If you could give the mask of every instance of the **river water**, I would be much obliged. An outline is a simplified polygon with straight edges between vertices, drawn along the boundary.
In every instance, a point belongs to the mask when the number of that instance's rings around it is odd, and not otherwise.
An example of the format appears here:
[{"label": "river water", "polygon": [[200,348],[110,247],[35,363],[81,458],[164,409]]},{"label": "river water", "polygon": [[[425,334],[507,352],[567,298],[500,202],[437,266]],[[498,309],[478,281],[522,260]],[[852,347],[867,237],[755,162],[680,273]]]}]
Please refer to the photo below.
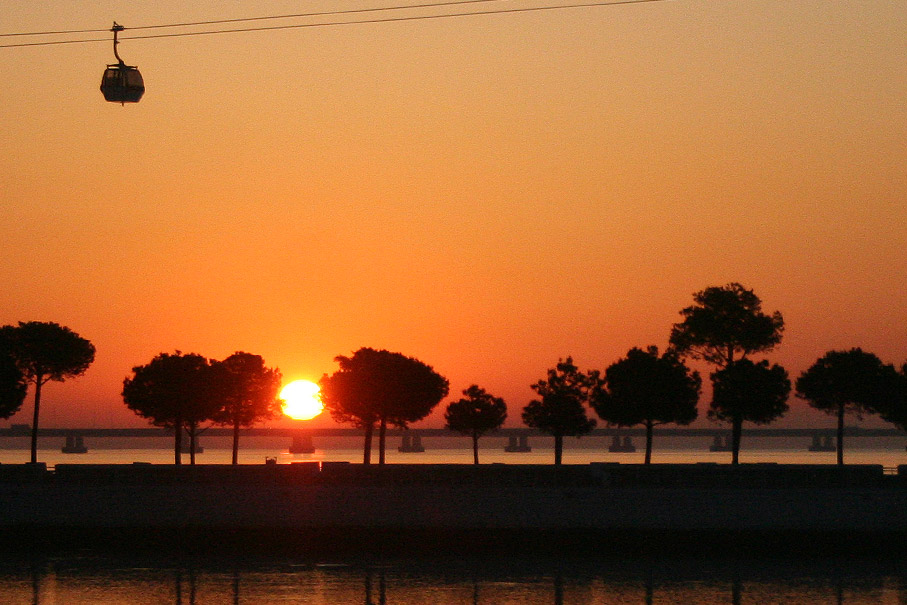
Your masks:
[{"label": "river water", "polygon": [[[61,452],[62,440],[43,439],[39,445],[38,460],[52,466],[59,464],[126,464],[134,462],[173,463],[173,454],[167,439],[145,439],[121,440],[119,446],[113,446],[105,439],[85,440],[89,451],[83,454],[65,454]],[[248,438],[240,443],[239,462],[243,464],[261,464],[271,457],[281,464],[308,461],[337,461],[362,462],[363,454],[358,441],[346,438],[316,440],[314,454],[291,454],[289,444],[270,438]],[[743,442],[739,460],[744,463],[771,462],[793,464],[835,464],[836,452],[808,452],[809,438],[792,443],[765,438],[752,438]],[[443,437],[422,440],[427,451],[420,453],[398,452],[398,440],[390,440],[386,449],[387,461],[393,463],[468,464],[474,460],[469,439]],[[845,441],[845,461],[849,464],[879,464],[891,468],[907,464],[907,436],[900,438],[855,438]],[[596,462],[643,463],[645,454],[641,439],[634,440],[638,450],[633,453],[613,453],[608,451],[608,438],[566,439],[563,460],[564,464],[585,464]],[[666,438],[654,441],[653,463],[730,462],[730,452],[709,452],[709,441],[700,439]],[[535,437],[531,442],[532,452],[512,453],[504,451],[504,439],[485,439],[480,450],[480,463],[529,464],[552,464],[554,458],[553,445],[550,438]],[[231,462],[230,438],[202,438],[203,452],[196,456],[198,464],[227,464]],[[9,449],[0,449],[0,464],[24,463],[29,460],[28,439],[5,439],[0,445]],[[377,446],[372,453],[372,462],[378,462]],[[184,463],[189,462],[189,454],[183,454]]]},{"label": "river water", "polygon": [[670,604],[794,604],[813,605],[834,603],[895,604],[907,602],[907,573],[899,561],[837,560],[724,560],[669,558],[641,560],[626,559],[613,552],[601,557],[577,559],[566,553],[563,557],[494,559],[478,557],[462,559],[444,558],[372,561],[311,561],[282,557],[253,560],[232,559],[191,561],[175,561],[102,557],[87,553],[76,556],[0,561],[0,602],[11,605],[271,604],[300,604],[575,605],[649,603]]}]

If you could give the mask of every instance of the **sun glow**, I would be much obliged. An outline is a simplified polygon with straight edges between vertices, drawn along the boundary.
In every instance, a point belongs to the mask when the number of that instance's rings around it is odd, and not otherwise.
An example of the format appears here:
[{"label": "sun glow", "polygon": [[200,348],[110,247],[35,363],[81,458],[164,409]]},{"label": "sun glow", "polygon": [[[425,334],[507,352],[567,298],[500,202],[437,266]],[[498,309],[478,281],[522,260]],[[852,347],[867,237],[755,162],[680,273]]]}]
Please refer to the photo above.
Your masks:
[{"label": "sun glow", "polygon": [[282,410],[285,415],[296,420],[309,420],[319,415],[324,410],[319,393],[320,389],[318,385],[308,380],[295,380],[284,386],[280,393],[280,397],[284,402]]}]

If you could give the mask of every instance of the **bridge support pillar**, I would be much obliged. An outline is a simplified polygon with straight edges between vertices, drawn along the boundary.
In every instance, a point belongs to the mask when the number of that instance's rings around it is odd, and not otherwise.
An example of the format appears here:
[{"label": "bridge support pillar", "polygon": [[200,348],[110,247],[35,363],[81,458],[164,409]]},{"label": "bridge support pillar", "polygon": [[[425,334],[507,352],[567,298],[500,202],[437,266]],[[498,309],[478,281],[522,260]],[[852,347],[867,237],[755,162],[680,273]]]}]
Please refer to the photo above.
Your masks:
[{"label": "bridge support pillar", "polygon": [[808,451],[815,452],[832,452],[836,451],[835,439],[829,435],[824,435],[814,434],[813,436],[811,445],[808,447]]},{"label": "bridge support pillar", "polygon": [[528,441],[528,436],[522,435],[518,437],[514,436],[509,437],[508,445],[504,449],[505,452],[530,452],[531,448]]},{"label": "bridge support pillar", "polygon": [[732,437],[729,435],[721,436],[723,435],[715,435],[713,442],[709,449],[712,452],[729,452],[733,450]]},{"label": "bridge support pillar", "polygon": [[613,435],[612,442],[609,448],[609,452],[614,453],[632,453],[636,451],[636,447],[634,445],[630,436],[625,436],[623,440],[617,435]]},{"label": "bridge support pillar", "polygon": [[292,443],[289,449],[290,453],[295,454],[311,454],[315,452],[315,449],[311,435],[303,435],[301,436],[294,436]]},{"label": "bridge support pillar", "polygon": [[[184,436],[181,446],[181,453],[187,454],[191,452],[191,446],[189,440]],[[202,446],[198,437],[196,437],[195,449],[195,453],[199,454],[204,452],[204,448]]]},{"label": "bridge support pillar", "polygon": [[402,438],[402,445],[398,447],[398,452],[409,453],[420,453],[426,451],[421,441],[421,436],[417,433],[413,432],[411,435],[408,431],[403,433]]},{"label": "bridge support pillar", "polygon": [[66,438],[65,443],[61,449],[61,453],[72,454],[78,454],[87,453],[88,449],[84,443],[84,439],[82,435],[67,435]]}]

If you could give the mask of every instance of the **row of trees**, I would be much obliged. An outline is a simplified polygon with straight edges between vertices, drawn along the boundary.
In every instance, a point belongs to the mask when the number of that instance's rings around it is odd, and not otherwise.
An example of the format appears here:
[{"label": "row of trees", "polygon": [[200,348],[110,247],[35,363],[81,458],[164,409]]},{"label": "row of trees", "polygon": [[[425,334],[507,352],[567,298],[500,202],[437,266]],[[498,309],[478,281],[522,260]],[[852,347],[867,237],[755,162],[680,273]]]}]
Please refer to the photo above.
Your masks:
[{"label": "row of trees", "polygon": [[[610,426],[626,427],[642,425],[646,431],[645,463],[651,463],[653,427],[664,424],[688,425],[697,418],[702,378],[685,364],[687,360],[701,360],[715,367],[710,376],[713,394],[707,417],[732,425],[732,463],[738,463],[743,422],[766,424],[784,415],[792,385],[785,369],[766,360],[754,361],[750,356],[771,351],[783,338],[784,322],[780,312],[764,313],[757,295],[736,282],[694,293],[694,304],[681,310],[682,321],[672,326],[669,348],[662,354],[656,347],[634,348],[603,371],[581,371],[568,356],[531,387],[538,397],[522,409],[522,422],[555,437],[555,464],[561,464],[564,437],[587,435],[597,424],[587,413],[587,407]],[[133,375],[124,381],[122,396],[127,406],[156,425],[174,429],[174,462],[180,464],[183,430],[188,433],[193,464],[197,437],[205,423],[233,426],[233,464],[237,462],[239,429],[280,414],[280,371],[267,367],[260,356],[238,352],[221,361],[178,352],[160,354],[147,364],[133,368]],[[379,463],[384,464],[387,426],[403,428],[428,416],[448,393],[449,382],[426,363],[399,353],[363,347],[349,356],[337,356],[338,370],[320,380],[322,400],[334,419],[365,430],[363,461],[370,464],[374,430],[378,429]],[[837,461],[843,465],[844,419],[847,414],[875,414],[907,430],[907,363],[899,370],[870,353],[853,349],[829,352],[796,379],[795,393],[812,406],[838,418]],[[42,384],[82,374],[94,359],[94,345],[68,329],[53,323],[30,322],[0,328],[0,418],[8,418],[21,407],[29,384],[35,384],[35,405],[32,429],[32,462],[36,461],[38,417]],[[507,403],[474,384],[462,392],[464,397],[448,405],[444,416],[449,429],[472,436],[474,460],[478,464],[478,439],[502,426],[507,416]]]},{"label": "row of trees", "polygon": [[[761,302],[753,292],[736,283],[723,287],[708,288],[694,295],[695,304],[680,311],[685,320],[672,328],[669,350],[661,355],[655,346],[631,349],[626,356],[609,366],[603,374],[595,370],[582,373],[570,357],[563,359],[531,388],[539,395],[523,409],[522,418],[525,424],[553,436],[555,441],[555,464],[561,464],[564,437],[587,435],[596,425],[596,420],[587,416],[586,407],[590,408],[609,425],[624,427],[642,425],[646,431],[645,463],[651,463],[653,427],[664,424],[688,425],[697,418],[702,379],[685,365],[684,357],[704,360],[718,367],[711,376],[714,396],[708,413],[713,420],[730,422],[732,426],[733,462],[738,462],[741,428],[743,421],[765,423],[779,417],[788,409],[786,402],[791,386],[784,368],[764,362],[756,363],[746,359],[747,355],[771,350],[781,339],[784,324],[780,313],[766,314],[761,311]],[[481,414],[475,397],[466,391],[467,398],[474,408],[471,419],[462,412],[464,399],[448,408],[448,427],[466,433],[475,422],[484,431],[493,430]],[[458,412],[453,423],[451,413],[456,405]],[[498,428],[506,413],[497,417]]]},{"label": "row of trees", "polygon": [[[694,295],[694,304],[680,311],[684,319],[672,327],[669,350],[660,356],[656,347],[630,349],[626,357],[608,367],[603,376],[597,371],[581,372],[568,357],[548,372],[548,378],[532,386],[541,397],[523,409],[523,423],[555,436],[555,463],[560,465],[563,437],[586,435],[596,423],[585,415],[586,404],[611,426],[643,425],[647,431],[645,463],[651,462],[652,430],[656,424],[689,424],[696,418],[701,382],[698,373],[689,369],[683,361],[687,358],[705,361],[717,368],[710,374],[713,390],[708,416],[712,420],[730,423],[732,430],[732,463],[738,463],[743,422],[765,424],[782,417],[789,408],[787,402],[792,386],[786,369],[767,360],[753,361],[748,356],[771,351],[783,338],[784,322],[780,312],[763,313],[760,298],[737,282],[720,287],[710,287]],[[843,465],[844,419],[847,414],[875,414],[907,430],[907,363],[899,371],[870,353],[855,348],[847,351],[829,351],[795,381],[796,394],[812,407],[837,417],[837,462]]]},{"label": "row of trees", "polygon": [[240,428],[280,415],[282,401],[278,398],[282,377],[279,370],[267,367],[261,356],[239,351],[220,361],[206,358],[194,353],[184,354],[178,351],[173,354],[161,353],[145,365],[134,367],[132,376],[124,380],[122,397],[129,408],[155,425],[172,429],[174,436],[174,463],[181,464],[182,438],[185,429],[189,437],[190,464],[194,464],[198,437],[205,422],[233,427],[232,464],[237,464]]},{"label": "row of trees", "polygon": [[[562,462],[564,437],[587,435],[597,424],[586,412],[589,407],[610,426],[627,427],[642,425],[646,431],[645,463],[651,463],[653,427],[665,424],[688,425],[697,418],[702,378],[685,364],[687,359],[702,360],[716,367],[710,376],[713,389],[707,417],[731,424],[732,463],[738,464],[743,422],[767,424],[785,415],[792,386],[787,370],[777,364],[749,359],[753,355],[770,352],[783,338],[784,322],[780,312],[763,313],[760,298],[737,282],[720,287],[711,287],[694,294],[694,304],[680,311],[684,320],[672,326],[669,349],[661,355],[656,347],[634,348],[604,371],[581,371],[568,356],[531,387],[539,396],[522,410],[523,423],[555,437],[555,465]],[[371,433],[377,423],[381,432],[379,462],[384,463],[384,431],[388,423],[402,428],[425,417],[447,393],[447,381],[420,361],[395,353],[362,348],[351,357],[337,357],[341,370],[321,380],[324,403],[337,421],[354,423],[366,430],[364,463],[370,463]],[[855,349],[828,352],[796,380],[796,394],[815,408],[838,417],[837,460],[843,465],[844,417],[849,414],[875,413],[903,428],[907,428],[907,365],[899,372],[872,354]],[[444,416],[449,429],[472,436],[474,460],[478,464],[478,438],[502,426],[507,416],[506,402],[474,384],[463,392],[464,397],[448,405]]]},{"label": "row of trees", "polygon": [[[174,429],[175,463],[180,465],[183,429],[190,435],[190,457],[194,464],[195,441],[203,422],[233,426],[233,464],[237,464],[239,429],[280,414],[281,402],[278,397],[282,377],[278,370],[266,367],[260,356],[242,352],[235,353],[222,361],[210,360],[196,354],[162,353],[146,365],[133,367],[133,377],[124,380],[123,397],[128,407],[157,425]],[[37,440],[42,388],[47,382],[64,380],[82,375],[94,360],[95,348],[91,342],[68,328],[53,322],[21,322],[0,327],[0,419],[6,419],[18,412],[24,402],[29,385],[34,385],[34,408],[31,429],[31,463],[37,462]]]}]

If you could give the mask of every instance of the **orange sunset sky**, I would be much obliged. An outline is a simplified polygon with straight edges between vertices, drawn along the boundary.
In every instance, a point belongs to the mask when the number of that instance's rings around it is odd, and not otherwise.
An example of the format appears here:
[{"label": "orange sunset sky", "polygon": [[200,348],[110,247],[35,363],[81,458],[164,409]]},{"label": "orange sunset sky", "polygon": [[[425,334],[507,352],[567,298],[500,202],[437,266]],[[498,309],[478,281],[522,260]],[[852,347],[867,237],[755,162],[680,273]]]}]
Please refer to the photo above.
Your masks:
[{"label": "orange sunset sky", "polygon": [[[907,360],[907,7],[903,0],[669,0],[642,4],[147,40],[122,40],[120,55],[144,74],[147,92],[136,106],[105,103],[98,89],[104,66],[114,61],[111,42],[0,49],[0,247],[0,324],[32,320],[61,322],[96,344],[96,361],[83,377],[45,389],[41,426],[146,426],[119,399],[123,378],[161,351],[195,352],[220,359],[239,349],[261,355],[289,380],[335,371],[334,357],[367,346],[399,351],[427,362],[449,379],[453,396],[474,382],[507,400],[513,427],[533,394],[529,386],[560,358],[571,354],[580,367],[604,369],[633,346],[666,345],[671,326],[697,290],[737,280],[755,291],[768,311],[781,310],[787,323],[784,341],[769,357],[796,376],[829,349],[860,346],[895,364]],[[72,1],[40,3],[12,0],[0,5],[0,33],[139,26],[317,11],[415,4],[409,0],[189,2]],[[505,0],[481,4],[405,11],[402,16],[565,4],[564,0]],[[787,423],[823,425],[830,420],[794,400]],[[30,399],[10,422],[29,422]],[[420,426],[441,426],[441,407]],[[310,426],[334,425],[325,414]],[[0,45],[26,41],[2,36]]]}]

